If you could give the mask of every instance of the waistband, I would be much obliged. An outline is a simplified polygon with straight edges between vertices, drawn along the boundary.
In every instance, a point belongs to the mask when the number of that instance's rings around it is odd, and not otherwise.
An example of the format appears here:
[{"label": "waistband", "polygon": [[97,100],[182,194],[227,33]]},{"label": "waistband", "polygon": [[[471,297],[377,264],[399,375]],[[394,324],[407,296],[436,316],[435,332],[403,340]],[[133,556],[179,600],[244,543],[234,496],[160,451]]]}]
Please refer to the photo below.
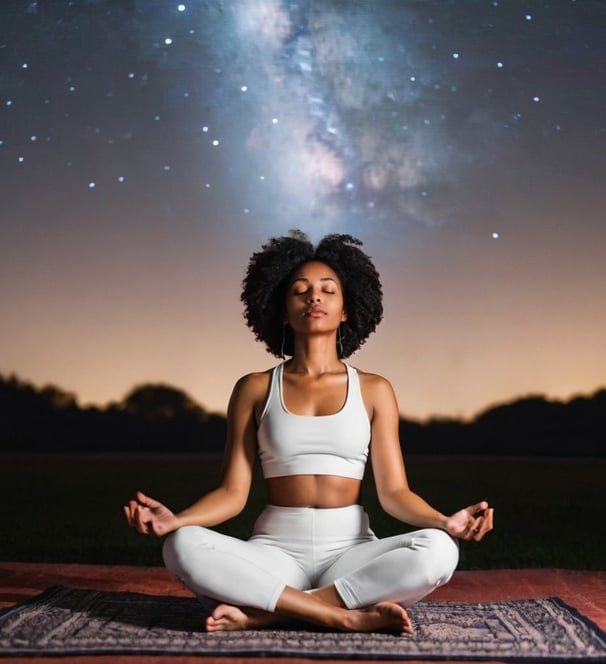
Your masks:
[{"label": "waistband", "polygon": [[349,506],[334,508],[291,507],[268,505],[256,521],[253,534],[279,535],[284,534],[306,537],[315,535],[328,536],[367,536],[372,534],[369,527],[369,518],[363,507],[357,504]]}]

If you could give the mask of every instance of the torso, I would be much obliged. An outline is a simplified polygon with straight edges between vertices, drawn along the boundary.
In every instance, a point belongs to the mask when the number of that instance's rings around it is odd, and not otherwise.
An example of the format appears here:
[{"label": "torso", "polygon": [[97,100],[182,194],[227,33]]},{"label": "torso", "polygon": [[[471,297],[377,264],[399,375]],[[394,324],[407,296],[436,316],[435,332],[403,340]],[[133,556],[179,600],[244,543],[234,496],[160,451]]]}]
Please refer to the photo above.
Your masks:
[{"label": "torso", "polygon": [[298,507],[333,508],[347,506],[359,503],[361,483],[359,480],[329,475],[293,475],[281,477],[269,478],[266,481],[268,503],[274,505]]},{"label": "torso", "polygon": [[[317,475],[305,474],[266,478],[267,498],[269,503],[282,506],[326,508],[342,507],[358,503],[360,499],[361,480],[333,475]],[[336,414],[344,405],[347,395],[347,374],[344,368],[338,373],[329,373],[316,377],[285,371],[283,379],[283,395],[284,405],[291,414],[309,416],[322,416]],[[256,408],[256,417],[258,422],[265,401],[261,399]],[[269,386],[270,373],[267,372],[267,386]]]}]

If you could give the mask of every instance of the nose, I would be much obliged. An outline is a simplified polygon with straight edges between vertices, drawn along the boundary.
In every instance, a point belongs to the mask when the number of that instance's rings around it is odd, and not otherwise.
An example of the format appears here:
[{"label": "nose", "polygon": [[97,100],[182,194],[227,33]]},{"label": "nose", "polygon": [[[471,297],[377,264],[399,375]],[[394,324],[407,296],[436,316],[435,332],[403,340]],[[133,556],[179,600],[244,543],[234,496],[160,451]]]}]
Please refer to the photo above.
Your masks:
[{"label": "nose", "polygon": [[308,299],[309,304],[319,302],[321,301],[321,298],[319,294],[317,293],[311,293]]}]

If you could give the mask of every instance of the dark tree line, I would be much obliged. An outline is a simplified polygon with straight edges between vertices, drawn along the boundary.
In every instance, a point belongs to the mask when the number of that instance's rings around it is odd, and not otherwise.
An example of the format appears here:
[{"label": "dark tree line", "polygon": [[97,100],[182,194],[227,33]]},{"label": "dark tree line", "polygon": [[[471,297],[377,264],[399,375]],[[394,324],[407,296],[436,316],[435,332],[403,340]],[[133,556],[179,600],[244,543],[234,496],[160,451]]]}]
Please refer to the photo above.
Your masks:
[{"label": "dark tree line", "polygon": [[225,419],[222,415],[208,413],[183,391],[163,384],[147,384],[136,387],[120,402],[110,404],[104,408],[79,406],[74,395],[54,386],[49,386],[39,389],[12,376],[6,378],[0,377],[0,450],[14,452],[60,452],[64,453],[123,452],[167,453],[173,452],[218,453],[222,451],[226,432]]},{"label": "dark tree line", "polygon": [[[111,403],[104,408],[80,406],[73,394],[54,386],[38,388],[13,376],[0,376],[0,450],[5,452],[114,453],[189,453],[214,454],[223,451],[226,429],[224,415],[209,413],[182,390],[164,384],[146,384],[135,387],[121,402]],[[576,397],[567,402],[551,401],[537,395],[489,408],[470,422],[453,419],[434,419],[424,422],[402,419],[400,423],[401,440],[407,454],[428,455],[460,455],[464,454],[603,457],[606,449],[606,388],[586,397]]]},{"label": "dark tree line", "polygon": [[606,389],[602,389],[589,396],[578,396],[566,402],[548,400],[541,396],[531,396],[487,409],[469,423],[454,419],[434,419],[424,423],[404,420],[400,421],[400,436],[407,454],[472,454],[530,456],[562,456],[601,457],[606,456]]}]

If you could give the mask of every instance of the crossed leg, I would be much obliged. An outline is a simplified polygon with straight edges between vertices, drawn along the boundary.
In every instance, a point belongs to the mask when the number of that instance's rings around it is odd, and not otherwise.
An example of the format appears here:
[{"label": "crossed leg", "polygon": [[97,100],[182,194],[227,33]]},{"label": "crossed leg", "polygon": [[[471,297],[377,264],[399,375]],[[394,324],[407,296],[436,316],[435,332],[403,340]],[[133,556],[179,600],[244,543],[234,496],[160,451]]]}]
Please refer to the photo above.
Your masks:
[{"label": "crossed leg", "polygon": [[412,633],[411,621],[403,607],[413,603],[449,579],[457,564],[458,552],[456,543],[443,531],[431,530],[362,543],[351,547],[330,567],[320,587],[311,591],[302,591],[310,585],[307,575],[293,558],[276,547],[246,542],[199,527],[184,527],[166,539],[164,550],[165,561],[169,570],[198,596],[214,597],[221,602],[207,619],[206,630],[214,631],[258,628],[294,619],[346,631],[378,631],[383,630]]},{"label": "crossed leg", "polygon": [[206,631],[223,631],[260,628],[281,623],[290,618],[304,621],[339,630],[360,632],[371,631],[386,631],[411,634],[413,630],[409,616],[403,607],[393,602],[381,602],[365,609],[349,609],[345,608],[336,591],[335,586],[331,585],[309,593],[286,586],[278,599],[274,613],[258,609],[244,608],[220,603],[206,621]]}]

